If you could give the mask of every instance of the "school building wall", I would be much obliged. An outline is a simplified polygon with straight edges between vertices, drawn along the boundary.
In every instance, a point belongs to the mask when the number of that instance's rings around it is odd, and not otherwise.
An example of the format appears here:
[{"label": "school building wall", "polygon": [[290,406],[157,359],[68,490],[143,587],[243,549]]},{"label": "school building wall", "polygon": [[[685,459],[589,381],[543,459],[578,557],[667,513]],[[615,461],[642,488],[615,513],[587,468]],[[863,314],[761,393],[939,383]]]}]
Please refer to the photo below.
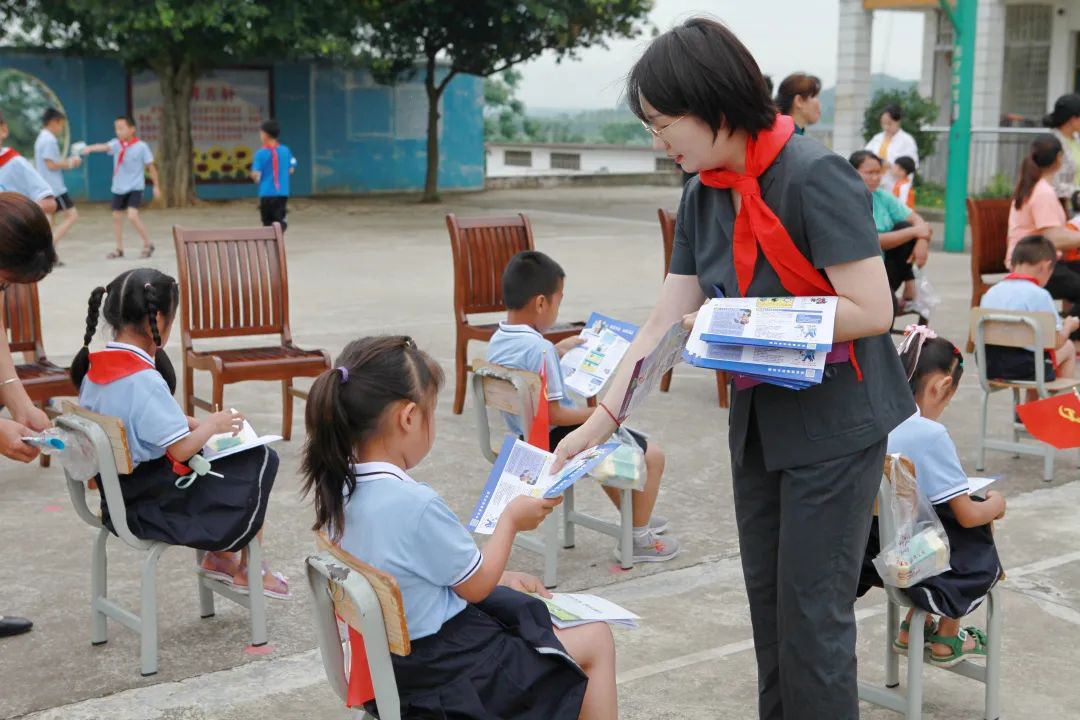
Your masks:
[{"label": "school building wall", "polygon": [[[282,126],[282,141],[290,147],[299,163],[290,183],[292,196],[419,190],[423,187],[426,170],[427,100],[420,76],[394,87],[377,85],[366,70],[341,68],[309,62],[271,64],[274,114]],[[113,137],[113,119],[128,110],[128,75],[120,64],[111,60],[6,51],[0,54],[0,68],[15,68],[38,78],[57,96],[69,120],[71,141],[103,142]],[[441,101],[439,187],[445,190],[483,189],[484,179],[483,97],[481,77],[458,75],[447,87]],[[95,153],[79,169],[64,173],[69,192],[75,200],[107,201],[110,197],[111,158]],[[257,193],[255,184],[196,183],[197,196],[206,199],[255,198]]]}]

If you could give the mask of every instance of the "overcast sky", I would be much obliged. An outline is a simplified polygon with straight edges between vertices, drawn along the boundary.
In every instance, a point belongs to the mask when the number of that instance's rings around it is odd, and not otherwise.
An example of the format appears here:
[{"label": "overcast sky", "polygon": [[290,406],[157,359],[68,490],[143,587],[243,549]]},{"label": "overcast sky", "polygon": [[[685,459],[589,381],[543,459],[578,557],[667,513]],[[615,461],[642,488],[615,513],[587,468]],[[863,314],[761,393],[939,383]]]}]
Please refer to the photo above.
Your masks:
[{"label": "overcast sky", "polygon": [[[746,43],[764,71],[778,81],[791,72],[804,71],[820,76],[825,87],[831,87],[836,81],[838,0],[655,0],[650,19],[662,32],[692,16],[706,14],[722,20]],[[647,36],[633,40],[611,41],[609,49],[594,48],[581,52],[580,60],[557,63],[548,55],[520,66],[524,77],[519,95],[528,107],[581,108],[612,107],[618,102],[626,73],[648,43]],[[922,12],[878,12],[874,15],[872,72],[884,72],[905,79],[916,79],[920,76],[923,18]]]}]

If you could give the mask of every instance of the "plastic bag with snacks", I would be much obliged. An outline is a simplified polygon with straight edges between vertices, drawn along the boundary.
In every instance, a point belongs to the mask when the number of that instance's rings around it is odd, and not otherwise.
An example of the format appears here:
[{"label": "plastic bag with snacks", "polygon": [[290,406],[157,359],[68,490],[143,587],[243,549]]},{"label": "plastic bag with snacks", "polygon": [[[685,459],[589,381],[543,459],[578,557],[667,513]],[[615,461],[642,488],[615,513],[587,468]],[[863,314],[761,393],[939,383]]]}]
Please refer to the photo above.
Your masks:
[{"label": "plastic bag with snacks", "polygon": [[880,554],[872,560],[884,584],[901,588],[907,588],[950,569],[950,551],[948,538],[942,524],[929,500],[918,488],[912,462],[895,453],[886,457],[883,485],[889,489],[884,494],[886,501],[879,509],[879,523],[882,546]]},{"label": "plastic bag with snacks", "polygon": [[606,485],[623,488],[628,487],[635,490],[643,490],[646,478],[646,470],[643,452],[626,427],[620,427],[612,436],[610,442],[619,442],[619,447],[611,453],[590,473],[590,477]]}]

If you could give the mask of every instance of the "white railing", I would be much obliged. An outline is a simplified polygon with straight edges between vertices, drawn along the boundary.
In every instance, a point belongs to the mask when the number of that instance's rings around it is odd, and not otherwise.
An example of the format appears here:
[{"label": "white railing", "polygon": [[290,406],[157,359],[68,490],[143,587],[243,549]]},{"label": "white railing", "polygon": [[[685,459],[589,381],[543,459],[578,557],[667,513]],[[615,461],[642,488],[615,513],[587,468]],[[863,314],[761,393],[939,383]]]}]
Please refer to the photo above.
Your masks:
[{"label": "white railing", "polygon": [[[982,194],[992,185],[1005,188],[1012,188],[1017,181],[1020,163],[1035,136],[1049,132],[1044,128],[977,127],[972,129],[969,167],[968,194]],[[919,173],[923,181],[945,185],[947,177],[949,127],[923,127],[937,137],[934,152],[920,162]]]}]

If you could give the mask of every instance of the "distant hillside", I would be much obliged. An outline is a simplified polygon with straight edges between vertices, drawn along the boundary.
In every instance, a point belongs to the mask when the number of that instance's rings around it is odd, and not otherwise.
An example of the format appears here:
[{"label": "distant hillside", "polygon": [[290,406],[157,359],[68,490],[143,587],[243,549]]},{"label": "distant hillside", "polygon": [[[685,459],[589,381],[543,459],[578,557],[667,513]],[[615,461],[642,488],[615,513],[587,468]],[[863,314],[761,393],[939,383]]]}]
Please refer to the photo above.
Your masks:
[{"label": "distant hillside", "polygon": [[[914,80],[904,80],[884,73],[875,73],[871,75],[870,92],[871,97],[880,90],[906,90],[919,84]],[[820,125],[831,126],[834,122],[836,87],[831,87],[823,90],[820,95],[822,110]]]}]

